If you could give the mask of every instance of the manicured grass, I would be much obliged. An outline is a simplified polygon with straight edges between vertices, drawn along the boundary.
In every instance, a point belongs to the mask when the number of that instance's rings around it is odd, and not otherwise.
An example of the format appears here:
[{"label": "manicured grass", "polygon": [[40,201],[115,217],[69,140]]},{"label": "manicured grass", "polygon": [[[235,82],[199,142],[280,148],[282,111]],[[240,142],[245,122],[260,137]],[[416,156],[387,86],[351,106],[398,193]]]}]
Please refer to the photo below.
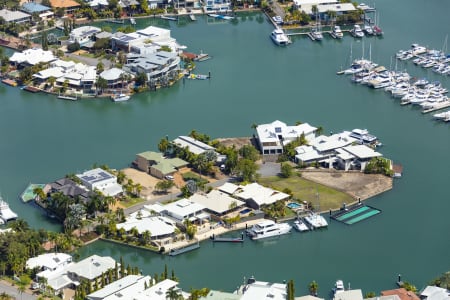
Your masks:
[{"label": "manicured grass", "polygon": [[351,203],[354,199],[345,193],[302,178],[297,175],[293,175],[289,178],[286,178],[275,176],[261,178],[257,181],[262,185],[281,191],[287,188],[291,190],[293,194],[293,198],[303,201],[311,202],[314,208],[318,209],[321,211],[326,211],[330,209],[337,209],[341,207],[343,203]]},{"label": "manicured grass", "polygon": [[118,202],[124,207],[127,208],[143,202],[145,201],[144,199],[136,197],[137,198],[132,198],[130,197],[126,199],[128,200]]}]

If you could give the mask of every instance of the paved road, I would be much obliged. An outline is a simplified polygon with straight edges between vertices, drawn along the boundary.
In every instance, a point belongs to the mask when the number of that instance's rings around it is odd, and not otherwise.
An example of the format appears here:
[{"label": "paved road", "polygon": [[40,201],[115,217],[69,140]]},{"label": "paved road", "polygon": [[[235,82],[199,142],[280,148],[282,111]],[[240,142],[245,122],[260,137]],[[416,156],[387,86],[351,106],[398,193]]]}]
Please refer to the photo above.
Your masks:
[{"label": "paved road", "polygon": [[0,283],[0,293],[4,293],[3,292],[11,296],[16,298],[18,300],[36,300],[37,298],[37,296],[29,294],[24,292],[25,293],[20,294],[16,286],[12,286],[2,281]]}]

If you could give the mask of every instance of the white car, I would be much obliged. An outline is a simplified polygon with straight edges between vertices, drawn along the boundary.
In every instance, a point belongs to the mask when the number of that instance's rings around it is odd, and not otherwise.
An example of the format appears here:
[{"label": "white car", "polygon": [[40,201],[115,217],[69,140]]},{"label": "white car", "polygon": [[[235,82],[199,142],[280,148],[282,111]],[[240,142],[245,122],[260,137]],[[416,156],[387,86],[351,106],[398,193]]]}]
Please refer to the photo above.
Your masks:
[{"label": "white car", "polygon": [[283,18],[282,20],[281,16],[277,16],[279,15],[272,17],[273,21],[277,24],[282,24],[283,22]]},{"label": "white car", "polygon": [[167,175],[166,174],[165,179],[170,180],[174,180],[174,177],[171,175]]}]

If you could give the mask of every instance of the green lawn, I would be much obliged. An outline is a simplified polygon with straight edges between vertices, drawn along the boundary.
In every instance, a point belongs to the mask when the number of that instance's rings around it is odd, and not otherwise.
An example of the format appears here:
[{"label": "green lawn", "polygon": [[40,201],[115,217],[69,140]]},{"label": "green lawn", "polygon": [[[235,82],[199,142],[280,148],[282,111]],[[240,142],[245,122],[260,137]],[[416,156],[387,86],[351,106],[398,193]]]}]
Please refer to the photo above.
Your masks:
[{"label": "green lawn", "polygon": [[354,201],[352,197],[342,192],[325,186],[302,178],[296,175],[293,175],[289,178],[284,178],[276,176],[260,178],[258,182],[262,185],[281,191],[287,188],[291,190],[293,194],[293,197],[301,201],[311,202],[314,208],[318,209],[321,211],[326,211],[330,209],[337,209],[341,207],[343,203],[350,203]]},{"label": "green lawn", "polygon": [[126,208],[128,208],[135,205],[140,203],[145,202],[145,200],[141,198],[137,197],[136,198],[128,197],[127,200],[121,201],[120,200],[120,204],[124,206]]}]

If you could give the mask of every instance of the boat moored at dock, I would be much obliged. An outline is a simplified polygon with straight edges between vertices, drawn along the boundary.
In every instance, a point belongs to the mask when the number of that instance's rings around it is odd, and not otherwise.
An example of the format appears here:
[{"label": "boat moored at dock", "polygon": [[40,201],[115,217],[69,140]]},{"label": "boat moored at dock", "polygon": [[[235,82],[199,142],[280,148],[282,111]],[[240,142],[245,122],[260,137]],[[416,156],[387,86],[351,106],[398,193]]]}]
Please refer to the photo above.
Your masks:
[{"label": "boat moored at dock", "polygon": [[266,220],[252,226],[252,227],[247,230],[247,234],[249,235],[252,240],[256,240],[266,238],[283,235],[289,233],[292,228],[289,224],[285,223],[276,223],[271,220]]},{"label": "boat moored at dock", "polygon": [[305,215],[304,219],[310,226],[313,229],[323,228],[328,226],[328,223],[324,217],[319,214],[312,212],[311,212],[306,216]]},{"label": "boat moored at dock", "polygon": [[357,38],[363,38],[365,35],[360,26],[361,25],[355,24],[353,28],[350,30],[350,34],[354,37]]},{"label": "boat moored at dock", "polygon": [[17,219],[18,215],[10,209],[9,204],[3,200],[3,199],[0,195],[0,219],[4,221],[4,223],[8,222],[9,221]]},{"label": "boat moored at dock", "polygon": [[122,94],[117,94],[112,96],[111,99],[115,102],[121,102],[128,101],[130,98],[130,96],[125,94],[120,93]]},{"label": "boat moored at dock", "polygon": [[304,223],[302,219],[298,218],[298,219],[294,221],[293,226],[297,231],[302,232],[308,231],[310,230],[308,226]]},{"label": "boat moored at dock", "polygon": [[339,25],[335,25],[330,33],[331,36],[336,39],[342,39],[343,37],[343,33]]},{"label": "boat moored at dock", "polygon": [[284,32],[281,28],[275,28],[272,32],[270,36],[273,42],[277,45],[281,46],[285,46],[291,43],[290,39],[289,38]]}]

